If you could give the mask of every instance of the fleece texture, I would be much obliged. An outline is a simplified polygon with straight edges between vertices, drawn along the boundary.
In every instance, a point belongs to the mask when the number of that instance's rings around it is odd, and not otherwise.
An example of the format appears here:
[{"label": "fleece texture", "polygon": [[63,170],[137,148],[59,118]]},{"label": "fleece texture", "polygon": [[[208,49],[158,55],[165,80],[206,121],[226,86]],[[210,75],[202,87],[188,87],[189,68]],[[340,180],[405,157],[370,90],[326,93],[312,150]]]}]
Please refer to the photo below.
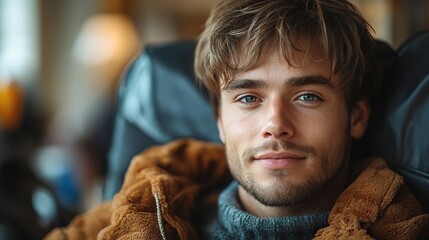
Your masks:
[{"label": "fleece texture", "polygon": [[[120,191],[111,202],[103,203],[94,209],[75,218],[67,227],[55,229],[46,236],[45,240],[62,239],[147,239],[151,240],[164,239],[198,239],[197,225],[201,224],[200,219],[195,217],[199,213],[209,211],[217,199],[217,192],[225,187],[231,180],[222,146],[189,139],[185,139],[149,149],[134,158],[127,172],[124,183]],[[383,159],[371,158],[362,161],[360,173],[356,179],[339,197],[328,218],[329,226],[321,229],[315,234],[315,239],[418,239],[416,238],[429,239],[428,231],[423,231],[429,227],[429,215],[423,214],[420,205],[403,183],[402,177],[388,168]]]}]

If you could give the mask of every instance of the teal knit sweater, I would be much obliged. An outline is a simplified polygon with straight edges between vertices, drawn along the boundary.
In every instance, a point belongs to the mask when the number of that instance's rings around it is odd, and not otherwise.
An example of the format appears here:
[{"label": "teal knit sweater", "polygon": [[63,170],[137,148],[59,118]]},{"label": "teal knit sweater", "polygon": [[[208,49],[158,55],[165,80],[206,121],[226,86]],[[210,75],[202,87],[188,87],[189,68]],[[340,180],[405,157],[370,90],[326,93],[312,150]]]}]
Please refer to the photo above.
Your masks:
[{"label": "teal knit sweater", "polygon": [[329,212],[316,213],[311,215],[274,218],[258,218],[242,210],[238,200],[238,184],[234,182],[220,194],[218,205],[218,214],[206,229],[206,239],[259,239],[263,240],[270,239],[309,239],[313,238],[318,229],[328,226],[327,221]]}]

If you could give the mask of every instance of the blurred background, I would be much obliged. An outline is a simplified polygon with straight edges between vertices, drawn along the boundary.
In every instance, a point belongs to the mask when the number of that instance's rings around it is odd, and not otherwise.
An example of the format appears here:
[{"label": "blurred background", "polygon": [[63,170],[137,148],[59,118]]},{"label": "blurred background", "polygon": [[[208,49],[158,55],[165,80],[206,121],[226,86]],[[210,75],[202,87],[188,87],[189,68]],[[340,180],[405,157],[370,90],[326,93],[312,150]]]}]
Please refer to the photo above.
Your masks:
[{"label": "blurred background", "polygon": [[[218,0],[16,0],[0,0],[0,239],[39,239],[53,227],[66,225],[72,217],[98,204],[101,200],[102,187],[107,168],[106,164],[112,133],[116,86],[126,65],[140,53],[145,44],[168,42],[196,38],[202,30],[210,9]],[[413,34],[429,28],[429,0],[352,0],[375,29],[375,37],[383,40],[396,48],[407,38]]]}]

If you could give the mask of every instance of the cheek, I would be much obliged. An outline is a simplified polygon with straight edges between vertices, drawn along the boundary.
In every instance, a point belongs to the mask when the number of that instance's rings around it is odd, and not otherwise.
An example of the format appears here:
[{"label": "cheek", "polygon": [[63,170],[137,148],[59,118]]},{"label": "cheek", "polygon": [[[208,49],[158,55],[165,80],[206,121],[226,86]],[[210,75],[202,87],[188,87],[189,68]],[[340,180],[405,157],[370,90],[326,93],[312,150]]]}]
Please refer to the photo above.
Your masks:
[{"label": "cheek", "polygon": [[318,120],[319,124],[315,123],[307,129],[308,134],[307,139],[316,150],[318,154],[319,162],[315,164],[328,175],[331,173],[336,172],[347,155],[348,150],[349,124],[346,112],[335,111],[335,113],[329,114]]},{"label": "cheek", "polygon": [[238,113],[239,110],[232,108],[226,107],[222,109],[222,123],[224,139],[226,143],[232,143],[236,145],[241,142],[247,142],[253,136],[257,133],[258,120],[260,122],[260,118],[251,114],[242,113]]},{"label": "cheek", "polygon": [[[349,128],[349,124],[346,111],[332,111],[329,110],[313,116],[303,116],[296,121],[300,124],[295,125],[300,129],[297,132],[301,133],[301,136],[304,144],[309,144],[316,148],[319,152],[323,149],[332,144],[341,144],[342,141],[344,141],[344,134]],[[341,109],[341,106],[339,106],[335,109]]]},{"label": "cheek", "polygon": [[235,116],[231,114],[228,118],[223,118],[223,129],[224,139],[226,143],[232,144],[236,146],[240,146],[240,143],[245,143],[249,141],[257,132],[257,119],[243,118],[239,116]]}]

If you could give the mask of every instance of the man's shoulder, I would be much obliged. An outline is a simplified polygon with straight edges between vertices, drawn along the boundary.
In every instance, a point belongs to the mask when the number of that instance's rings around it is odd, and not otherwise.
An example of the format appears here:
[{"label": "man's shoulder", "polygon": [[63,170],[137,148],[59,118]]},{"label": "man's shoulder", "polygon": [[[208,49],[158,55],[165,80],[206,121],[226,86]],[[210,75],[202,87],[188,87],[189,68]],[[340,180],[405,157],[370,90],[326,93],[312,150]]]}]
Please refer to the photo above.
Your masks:
[{"label": "man's shoulder", "polygon": [[329,233],[330,231],[341,232],[351,228],[356,234],[367,234],[378,239],[406,239],[412,236],[411,239],[417,238],[429,224],[429,215],[423,213],[420,205],[416,199],[404,184],[403,177],[388,167],[388,164],[383,159],[375,157],[359,159],[360,166],[354,170],[359,173],[355,180],[347,187],[339,197],[329,217],[330,226],[321,232]]}]

